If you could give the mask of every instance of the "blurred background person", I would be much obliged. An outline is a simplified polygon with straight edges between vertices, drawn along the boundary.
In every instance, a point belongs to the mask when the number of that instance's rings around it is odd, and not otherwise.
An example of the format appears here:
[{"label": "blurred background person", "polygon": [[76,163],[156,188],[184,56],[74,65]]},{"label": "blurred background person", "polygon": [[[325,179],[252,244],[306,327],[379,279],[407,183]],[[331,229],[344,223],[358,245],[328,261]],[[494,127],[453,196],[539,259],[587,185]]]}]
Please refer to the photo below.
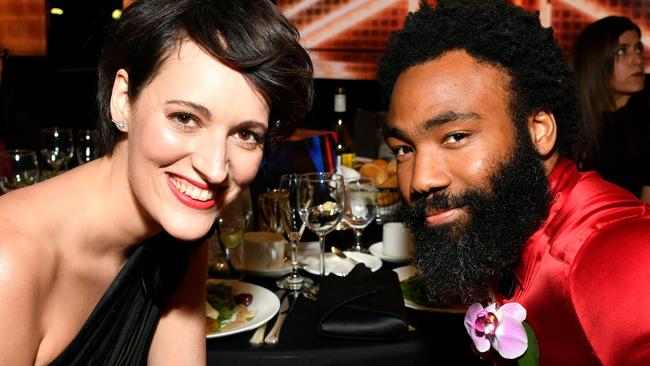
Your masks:
[{"label": "blurred background person", "polygon": [[581,33],[577,39],[573,56],[579,91],[582,101],[583,119],[579,125],[578,136],[573,153],[574,158],[581,170],[596,170],[607,180],[619,185],[645,200],[650,202],[650,122],[650,112],[649,95],[645,88],[644,62],[640,28],[626,17],[609,16],[587,26]]}]

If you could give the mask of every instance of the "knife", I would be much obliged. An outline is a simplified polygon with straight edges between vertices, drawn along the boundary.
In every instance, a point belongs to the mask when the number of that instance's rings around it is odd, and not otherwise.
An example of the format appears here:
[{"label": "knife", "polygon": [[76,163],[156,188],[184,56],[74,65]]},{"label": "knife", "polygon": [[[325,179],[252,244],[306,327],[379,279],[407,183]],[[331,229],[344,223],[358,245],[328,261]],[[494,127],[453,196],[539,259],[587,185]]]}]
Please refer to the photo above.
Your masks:
[{"label": "knife", "polygon": [[278,343],[281,329],[285,320],[287,315],[290,313],[294,306],[298,295],[298,291],[291,291],[282,301],[278,317],[272,328],[264,340],[264,343],[267,344],[274,345]]},{"label": "knife", "polygon": [[[265,323],[259,326],[256,330],[252,337],[250,338],[249,343],[254,346],[258,346],[264,343],[264,338],[266,327],[268,322]],[[279,290],[274,293],[280,299],[281,303],[287,297],[287,291],[283,290]]]}]

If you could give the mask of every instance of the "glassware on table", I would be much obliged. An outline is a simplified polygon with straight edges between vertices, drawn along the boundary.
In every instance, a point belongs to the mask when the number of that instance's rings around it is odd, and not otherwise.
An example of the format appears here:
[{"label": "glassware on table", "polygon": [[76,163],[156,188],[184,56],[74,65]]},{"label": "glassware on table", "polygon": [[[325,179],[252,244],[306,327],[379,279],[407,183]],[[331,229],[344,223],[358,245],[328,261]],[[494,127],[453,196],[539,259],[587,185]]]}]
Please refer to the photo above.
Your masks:
[{"label": "glassware on table", "polygon": [[259,227],[260,231],[267,231],[283,234],[282,217],[282,207],[288,196],[288,192],[280,189],[274,189],[274,190],[260,194],[258,197],[258,209]]},{"label": "glassware on table", "polygon": [[99,156],[99,135],[97,130],[91,129],[82,129],[77,132],[76,151],[76,155],[79,166],[80,165],[95,159]]},{"label": "glassware on table", "polygon": [[40,177],[37,154],[34,150],[21,149],[16,150],[8,150],[0,152],[0,187],[4,193],[30,185],[38,182]]},{"label": "glassware on table", "polygon": [[345,197],[346,201],[344,215],[344,219],[353,230],[355,235],[355,244],[350,250],[360,252],[365,252],[369,251],[361,246],[361,237],[365,228],[372,222],[376,215],[377,195],[377,189],[373,180],[364,178],[350,180],[345,182]]},{"label": "glassware on table", "polygon": [[43,169],[44,178],[54,177],[68,169],[68,163],[74,155],[73,136],[71,128],[52,127],[40,129],[40,139],[41,155],[49,169]]},{"label": "glassware on table", "polygon": [[343,177],[335,173],[319,172],[321,173],[310,173],[301,175],[299,181],[298,203],[300,215],[306,226],[319,237],[320,253],[320,275],[325,276],[325,236],[334,229],[342,217],[345,206],[345,191]]},{"label": "glassware on table", "polygon": [[241,247],[243,240],[245,224],[245,219],[240,207],[234,204],[229,205],[221,214],[217,221],[217,235],[220,248],[224,256],[226,267],[226,276],[229,278],[240,278],[241,275],[232,264],[233,256],[236,249]]},{"label": "glassware on table", "polygon": [[294,290],[303,290],[308,289],[314,286],[313,282],[310,278],[304,277],[299,274],[298,251],[298,246],[305,228],[305,224],[300,215],[299,210],[298,198],[299,180],[299,175],[295,174],[286,174],[281,177],[279,188],[287,194],[283,196],[281,207],[281,220],[285,237],[291,244],[291,254],[292,270],[291,274],[276,281],[276,285],[280,288]]}]

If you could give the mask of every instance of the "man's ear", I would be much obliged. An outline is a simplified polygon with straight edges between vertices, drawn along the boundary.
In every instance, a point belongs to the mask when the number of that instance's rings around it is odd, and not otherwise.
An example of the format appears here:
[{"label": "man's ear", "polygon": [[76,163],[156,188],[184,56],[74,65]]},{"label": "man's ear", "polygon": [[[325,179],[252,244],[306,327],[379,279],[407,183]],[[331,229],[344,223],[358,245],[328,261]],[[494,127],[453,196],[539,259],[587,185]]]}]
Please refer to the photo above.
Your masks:
[{"label": "man's ear", "polygon": [[555,151],[555,145],[557,137],[557,125],[553,114],[546,111],[540,111],[528,118],[528,127],[532,142],[539,154],[543,157],[547,157]]},{"label": "man's ear", "polygon": [[126,70],[120,68],[116,73],[112,91],[110,103],[111,117],[114,121],[122,121],[126,122],[127,129],[130,121],[130,103],[128,93],[128,74]]}]

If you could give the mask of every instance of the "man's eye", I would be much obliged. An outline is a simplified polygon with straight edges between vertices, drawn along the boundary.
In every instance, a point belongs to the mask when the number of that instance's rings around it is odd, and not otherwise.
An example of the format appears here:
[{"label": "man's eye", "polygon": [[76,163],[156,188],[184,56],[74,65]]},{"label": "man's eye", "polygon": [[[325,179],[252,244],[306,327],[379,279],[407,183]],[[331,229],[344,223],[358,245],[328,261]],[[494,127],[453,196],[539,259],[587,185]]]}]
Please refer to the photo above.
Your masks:
[{"label": "man's eye", "polygon": [[412,148],[411,148],[407,146],[398,146],[391,148],[392,151],[395,156],[397,156],[404,155],[413,151]]},{"label": "man's eye", "polygon": [[466,133],[462,133],[458,132],[460,133],[454,133],[446,136],[443,142],[456,143],[466,138],[469,135]]}]

